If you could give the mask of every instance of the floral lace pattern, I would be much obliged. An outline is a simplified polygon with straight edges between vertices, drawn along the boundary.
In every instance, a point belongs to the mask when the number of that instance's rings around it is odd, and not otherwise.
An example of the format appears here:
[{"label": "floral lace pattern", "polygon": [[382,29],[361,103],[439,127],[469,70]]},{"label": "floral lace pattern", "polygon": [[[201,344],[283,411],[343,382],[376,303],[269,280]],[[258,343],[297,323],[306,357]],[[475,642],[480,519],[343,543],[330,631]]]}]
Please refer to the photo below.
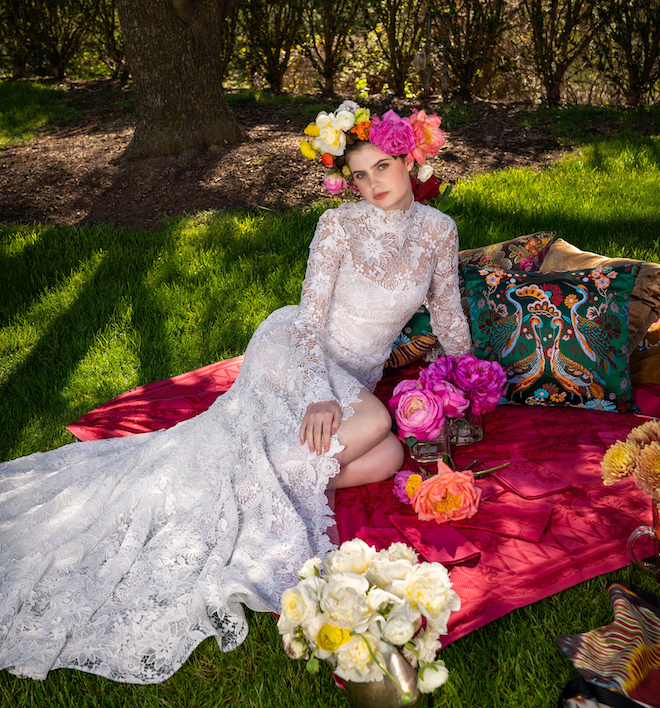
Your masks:
[{"label": "floral lace pattern", "polygon": [[408,211],[388,215],[358,203],[327,212],[321,219],[312,247],[300,305],[274,311],[260,326],[248,346],[237,382],[204,413],[164,431],[74,444],[0,464],[0,669],[42,680],[51,669],[69,667],[132,683],[155,683],[170,677],[204,638],[214,635],[221,649],[231,651],[247,636],[247,625],[240,603],[260,611],[277,611],[282,591],[296,582],[298,570],[309,557],[326,554],[333,547],[329,536],[333,522],[325,491],[340,467],[334,457],[342,448],[335,436],[328,454],[313,456],[298,441],[301,419],[309,401],[336,399],[348,418],[361,387],[374,388],[395,337],[425,297],[429,297],[435,330],[449,351],[457,354],[470,348],[467,326],[461,315],[456,279],[448,277],[456,263],[456,230],[450,218],[416,204]]}]

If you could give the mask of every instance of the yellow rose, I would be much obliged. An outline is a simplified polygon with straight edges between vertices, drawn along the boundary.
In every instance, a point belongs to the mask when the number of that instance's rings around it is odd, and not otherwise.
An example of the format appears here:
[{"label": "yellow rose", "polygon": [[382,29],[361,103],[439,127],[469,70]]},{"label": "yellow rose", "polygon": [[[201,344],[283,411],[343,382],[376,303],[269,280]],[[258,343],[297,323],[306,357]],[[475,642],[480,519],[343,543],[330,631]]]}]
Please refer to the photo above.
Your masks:
[{"label": "yellow rose", "polygon": [[334,626],[326,623],[322,626],[317,635],[316,641],[320,649],[328,652],[332,652],[350,640],[351,636],[350,630]]},{"label": "yellow rose", "polygon": [[358,124],[368,121],[370,118],[370,113],[369,109],[361,108],[355,112],[355,123]]},{"label": "yellow rose", "polygon": [[311,137],[319,137],[320,130],[316,123],[311,123],[304,129],[304,134],[305,134]]},{"label": "yellow rose", "polygon": [[308,141],[300,140],[300,148],[303,156],[313,161],[317,156],[317,151]]}]

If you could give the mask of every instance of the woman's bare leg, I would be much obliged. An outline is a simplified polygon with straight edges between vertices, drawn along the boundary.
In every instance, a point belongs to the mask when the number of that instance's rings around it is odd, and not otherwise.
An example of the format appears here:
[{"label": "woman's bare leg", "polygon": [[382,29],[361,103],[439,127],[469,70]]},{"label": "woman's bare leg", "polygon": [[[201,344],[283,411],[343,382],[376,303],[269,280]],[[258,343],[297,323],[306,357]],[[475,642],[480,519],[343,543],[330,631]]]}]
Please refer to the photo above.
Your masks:
[{"label": "woman's bare leg", "polygon": [[394,475],[400,468],[404,457],[402,445],[391,431],[391,418],[388,411],[378,398],[365,389],[361,389],[359,395],[360,401],[352,405],[354,412],[352,416],[342,421],[337,432],[339,442],[346,447],[336,457],[342,469],[335,479],[336,488],[356,486],[384,480]]}]

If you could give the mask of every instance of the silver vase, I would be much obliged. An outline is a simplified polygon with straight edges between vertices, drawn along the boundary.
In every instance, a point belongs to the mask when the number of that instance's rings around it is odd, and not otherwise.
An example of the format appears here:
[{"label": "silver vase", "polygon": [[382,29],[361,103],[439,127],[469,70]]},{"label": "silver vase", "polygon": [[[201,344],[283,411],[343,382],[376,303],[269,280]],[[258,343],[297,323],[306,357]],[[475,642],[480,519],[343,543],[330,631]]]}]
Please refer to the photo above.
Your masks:
[{"label": "silver vase", "polygon": [[[398,651],[393,651],[387,659],[387,668],[391,675],[395,677],[400,685],[400,689],[386,674],[382,681],[358,682],[346,681],[346,692],[350,705],[354,708],[393,708],[414,707],[420,704],[422,695],[417,686],[417,671],[410,664]],[[401,698],[407,691],[413,699],[405,704]]]}]

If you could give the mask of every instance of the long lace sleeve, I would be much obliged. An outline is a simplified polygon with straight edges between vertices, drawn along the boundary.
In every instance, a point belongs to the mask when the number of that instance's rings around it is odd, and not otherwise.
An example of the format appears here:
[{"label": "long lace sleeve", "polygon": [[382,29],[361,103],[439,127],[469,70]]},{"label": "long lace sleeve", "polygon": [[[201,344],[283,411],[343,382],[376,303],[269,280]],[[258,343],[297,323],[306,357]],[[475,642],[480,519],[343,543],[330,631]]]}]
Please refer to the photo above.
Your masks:
[{"label": "long lace sleeve", "polygon": [[306,273],[302,288],[299,313],[295,322],[295,331],[293,337],[297,363],[302,373],[302,389],[305,393],[303,404],[305,408],[311,403],[332,400],[337,400],[329,384],[322,343],[322,335],[330,302],[342,256],[345,235],[332,210],[328,210],[320,217],[315,234],[311,244]]},{"label": "long lace sleeve", "polygon": [[471,351],[472,345],[469,326],[461,305],[458,277],[458,235],[455,222],[445,215],[433,228],[437,228],[438,255],[436,267],[433,274],[428,294],[428,298],[432,329],[446,353],[455,356]]}]

